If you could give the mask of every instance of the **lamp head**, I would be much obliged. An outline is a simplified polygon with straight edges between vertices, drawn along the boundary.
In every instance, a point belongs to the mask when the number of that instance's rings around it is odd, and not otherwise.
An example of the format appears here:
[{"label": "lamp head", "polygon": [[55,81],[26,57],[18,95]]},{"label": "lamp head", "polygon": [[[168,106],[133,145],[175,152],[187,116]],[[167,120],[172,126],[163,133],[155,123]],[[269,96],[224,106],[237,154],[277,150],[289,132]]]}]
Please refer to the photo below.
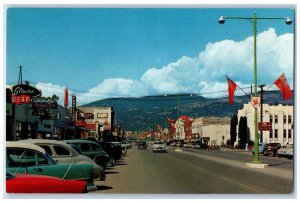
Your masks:
[{"label": "lamp head", "polygon": [[219,20],[217,21],[221,24],[224,24],[225,20],[224,16],[220,16]]},{"label": "lamp head", "polygon": [[292,24],[292,20],[288,17],[285,18],[285,23],[288,25]]}]

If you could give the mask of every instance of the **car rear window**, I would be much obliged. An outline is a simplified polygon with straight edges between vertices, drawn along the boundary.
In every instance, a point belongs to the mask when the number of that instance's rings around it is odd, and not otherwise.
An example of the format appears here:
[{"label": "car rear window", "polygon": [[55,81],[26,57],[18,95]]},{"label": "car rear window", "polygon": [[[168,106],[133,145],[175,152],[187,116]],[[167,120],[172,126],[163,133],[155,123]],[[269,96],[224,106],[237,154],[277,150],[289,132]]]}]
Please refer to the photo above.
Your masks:
[{"label": "car rear window", "polygon": [[44,149],[45,149],[46,152],[51,156],[52,156],[52,151],[50,147],[49,146],[41,145],[39,146],[42,147]]},{"label": "car rear window", "polygon": [[71,154],[69,150],[64,147],[59,146],[55,146],[53,147],[57,155],[70,155]]}]

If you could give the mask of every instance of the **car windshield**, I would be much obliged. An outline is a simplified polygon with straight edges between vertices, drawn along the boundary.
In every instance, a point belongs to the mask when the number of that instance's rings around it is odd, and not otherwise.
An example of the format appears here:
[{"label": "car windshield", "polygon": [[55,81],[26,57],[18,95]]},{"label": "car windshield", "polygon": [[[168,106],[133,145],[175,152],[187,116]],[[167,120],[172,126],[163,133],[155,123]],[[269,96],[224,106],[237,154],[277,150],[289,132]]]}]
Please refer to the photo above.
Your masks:
[{"label": "car windshield", "polygon": [[154,144],[165,144],[161,141],[155,141]]}]

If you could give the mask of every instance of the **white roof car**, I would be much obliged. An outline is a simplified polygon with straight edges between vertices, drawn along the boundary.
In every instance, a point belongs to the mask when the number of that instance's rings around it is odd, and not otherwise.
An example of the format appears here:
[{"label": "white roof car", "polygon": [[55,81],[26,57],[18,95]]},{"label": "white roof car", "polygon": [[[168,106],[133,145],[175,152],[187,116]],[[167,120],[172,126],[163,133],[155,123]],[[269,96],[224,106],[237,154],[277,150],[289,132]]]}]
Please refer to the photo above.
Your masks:
[{"label": "white roof car", "polygon": [[167,152],[167,149],[163,141],[155,141],[153,142],[152,151],[155,152]]},{"label": "white roof car", "polygon": [[21,148],[30,149],[38,151],[43,154],[45,154],[45,150],[42,148],[36,145],[29,143],[20,142],[10,141],[6,141],[6,147],[12,148],[16,147],[17,148]]}]

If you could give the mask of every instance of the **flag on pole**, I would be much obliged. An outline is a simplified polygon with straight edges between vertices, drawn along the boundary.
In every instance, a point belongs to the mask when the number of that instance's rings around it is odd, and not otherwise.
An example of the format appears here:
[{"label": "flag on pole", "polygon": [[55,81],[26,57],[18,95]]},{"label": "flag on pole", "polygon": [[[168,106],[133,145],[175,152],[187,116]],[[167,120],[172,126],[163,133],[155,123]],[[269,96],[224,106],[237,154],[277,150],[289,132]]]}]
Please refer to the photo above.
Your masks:
[{"label": "flag on pole", "polygon": [[64,91],[64,107],[67,108],[68,104],[68,89],[66,84]]},{"label": "flag on pole", "polygon": [[225,77],[227,77],[228,87],[228,94],[229,102],[230,106],[232,106],[234,93],[236,89],[237,85],[227,76]]},{"label": "flag on pole", "polygon": [[280,90],[282,94],[283,100],[288,100],[292,95],[292,91],[290,89],[289,83],[288,85],[285,75],[284,76],[284,72],[274,83]]}]

